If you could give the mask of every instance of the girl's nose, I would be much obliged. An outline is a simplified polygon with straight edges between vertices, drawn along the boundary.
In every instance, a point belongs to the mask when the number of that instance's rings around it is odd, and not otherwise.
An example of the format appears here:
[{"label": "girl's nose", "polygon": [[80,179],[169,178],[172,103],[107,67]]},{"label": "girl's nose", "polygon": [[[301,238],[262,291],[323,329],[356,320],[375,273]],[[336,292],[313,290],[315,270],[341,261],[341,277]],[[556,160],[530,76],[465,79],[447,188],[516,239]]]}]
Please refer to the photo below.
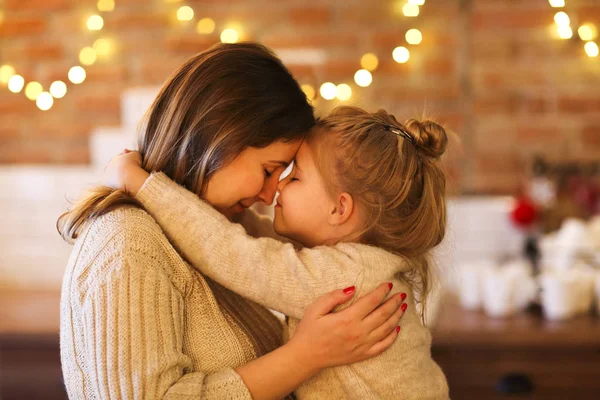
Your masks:
[{"label": "girl's nose", "polygon": [[280,192],[282,191],[284,187],[288,184],[292,177],[292,174],[289,174],[288,176],[280,181],[279,182],[277,186],[277,190]]}]

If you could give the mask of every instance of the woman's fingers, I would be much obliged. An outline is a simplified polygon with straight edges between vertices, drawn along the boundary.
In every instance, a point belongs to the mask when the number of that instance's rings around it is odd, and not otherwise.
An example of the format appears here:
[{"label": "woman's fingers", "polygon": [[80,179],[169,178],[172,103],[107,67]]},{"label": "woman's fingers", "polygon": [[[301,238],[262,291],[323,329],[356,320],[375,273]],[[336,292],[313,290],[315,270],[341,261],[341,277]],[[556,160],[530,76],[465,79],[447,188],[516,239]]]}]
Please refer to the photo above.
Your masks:
[{"label": "woman's fingers", "polygon": [[351,315],[354,318],[363,320],[376,309],[377,309],[390,292],[392,287],[392,283],[384,283],[371,292],[363,296],[359,299],[354,304],[344,311]]},{"label": "woman's fingers", "polygon": [[326,315],[332,311],[335,307],[348,301],[352,298],[355,292],[354,286],[341,290],[336,290],[321,296],[306,309],[305,317],[316,318]]},{"label": "woman's fingers", "polygon": [[402,305],[403,300],[407,296],[404,294],[398,293],[389,298],[386,302],[382,304],[370,314],[363,320],[365,328],[370,332],[376,329],[386,322]]},{"label": "woman's fingers", "polygon": [[367,351],[365,355],[365,359],[373,357],[378,355],[389,348],[394,342],[398,335],[401,330],[395,327],[386,335],[384,339],[376,343]]},{"label": "woman's fingers", "polygon": [[[399,322],[404,314],[406,308],[402,307],[398,307],[389,315],[388,315],[387,319],[378,324],[373,330],[372,328],[369,338],[372,344],[380,341],[387,337],[391,331],[395,329],[399,326]],[[391,300],[396,300],[402,302],[400,294],[396,294]]]}]

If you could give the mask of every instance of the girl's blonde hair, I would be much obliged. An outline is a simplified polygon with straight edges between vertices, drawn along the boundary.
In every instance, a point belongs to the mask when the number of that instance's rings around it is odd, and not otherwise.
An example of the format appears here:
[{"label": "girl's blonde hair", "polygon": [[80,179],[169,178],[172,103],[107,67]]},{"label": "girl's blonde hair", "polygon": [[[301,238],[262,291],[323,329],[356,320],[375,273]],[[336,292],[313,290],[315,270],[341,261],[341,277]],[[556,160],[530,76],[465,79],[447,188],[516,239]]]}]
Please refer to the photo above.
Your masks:
[{"label": "girl's blonde hair", "polygon": [[306,140],[315,155],[316,162],[332,196],[344,191],[352,195],[363,221],[363,228],[359,235],[360,242],[380,247],[404,257],[411,266],[411,273],[400,278],[406,280],[417,292],[424,316],[427,296],[432,286],[430,251],[443,240],[446,229],[446,178],[439,161],[447,148],[448,137],[444,128],[431,120],[419,121],[411,118],[402,124],[392,115],[382,110],[373,114],[355,107],[344,106],[334,109],[330,115],[317,121],[317,128]]},{"label": "girl's blonde hair", "polygon": [[[210,179],[214,173],[232,161],[248,147],[263,148],[277,141],[292,141],[302,139],[315,122],[312,107],[297,82],[277,57],[268,48],[256,43],[238,43],[234,44],[218,44],[192,57],[173,73],[163,86],[148,113],[146,127],[138,142],[138,147],[143,159],[142,166],[147,172],[162,171],[176,182],[199,195],[203,195]],[[59,218],[56,226],[64,240],[72,243],[87,223],[117,207],[129,204],[138,205],[136,201],[122,191],[102,186],[92,189],[90,193]]]}]

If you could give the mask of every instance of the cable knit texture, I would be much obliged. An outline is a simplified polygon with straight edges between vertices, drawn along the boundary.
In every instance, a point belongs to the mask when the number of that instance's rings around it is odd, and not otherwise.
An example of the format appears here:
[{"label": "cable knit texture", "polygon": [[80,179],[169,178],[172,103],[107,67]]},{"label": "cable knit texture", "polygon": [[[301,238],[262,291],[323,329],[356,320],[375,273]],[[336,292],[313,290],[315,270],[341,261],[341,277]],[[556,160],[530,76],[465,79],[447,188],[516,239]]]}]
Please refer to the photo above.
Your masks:
[{"label": "cable knit texture", "polygon": [[61,358],[65,383],[70,399],[251,399],[250,393],[234,369],[278,347],[282,341],[282,327],[280,321],[264,307],[243,298],[205,277],[186,263],[172,246],[160,228],[149,214],[135,207],[124,207],[103,215],[88,226],[76,242],[64,276],[61,303]]},{"label": "cable knit texture", "polygon": [[306,308],[318,297],[330,291],[355,285],[357,290],[354,300],[369,292],[384,282],[393,282],[393,293],[404,292],[409,295],[405,301],[410,306],[401,321],[402,331],[390,349],[379,356],[356,364],[324,370],[297,389],[296,396],[301,399],[448,399],[448,388],[444,374],[430,356],[431,336],[429,330],[420,323],[411,289],[399,279],[409,268],[402,258],[378,248],[355,243],[341,243],[334,246],[322,246],[298,251],[291,245],[268,237],[254,238],[258,236],[274,236],[270,221],[247,210],[240,221],[244,226],[230,222],[208,204],[161,173],[154,173],[145,183],[135,197],[158,222],[174,245],[194,267],[210,278],[231,290],[266,307],[282,312],[289,317],[289,337],[291,337]]}]

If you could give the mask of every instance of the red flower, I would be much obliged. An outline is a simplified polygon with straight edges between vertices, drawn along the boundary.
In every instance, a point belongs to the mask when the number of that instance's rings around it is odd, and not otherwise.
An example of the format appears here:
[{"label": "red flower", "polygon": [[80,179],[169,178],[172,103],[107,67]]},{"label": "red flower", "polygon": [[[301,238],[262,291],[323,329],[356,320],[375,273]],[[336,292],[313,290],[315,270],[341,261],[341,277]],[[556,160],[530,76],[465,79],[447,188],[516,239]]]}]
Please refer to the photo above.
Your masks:
[{"label": "red flower", "polygon": [[522,227],[527,227],[531,225],[535,222],[537,216],[536,213],[536,209],[533,203],[527,199],[523,198],[517,200],[514,208],[511,213],[511,219],[517,226]]}]

